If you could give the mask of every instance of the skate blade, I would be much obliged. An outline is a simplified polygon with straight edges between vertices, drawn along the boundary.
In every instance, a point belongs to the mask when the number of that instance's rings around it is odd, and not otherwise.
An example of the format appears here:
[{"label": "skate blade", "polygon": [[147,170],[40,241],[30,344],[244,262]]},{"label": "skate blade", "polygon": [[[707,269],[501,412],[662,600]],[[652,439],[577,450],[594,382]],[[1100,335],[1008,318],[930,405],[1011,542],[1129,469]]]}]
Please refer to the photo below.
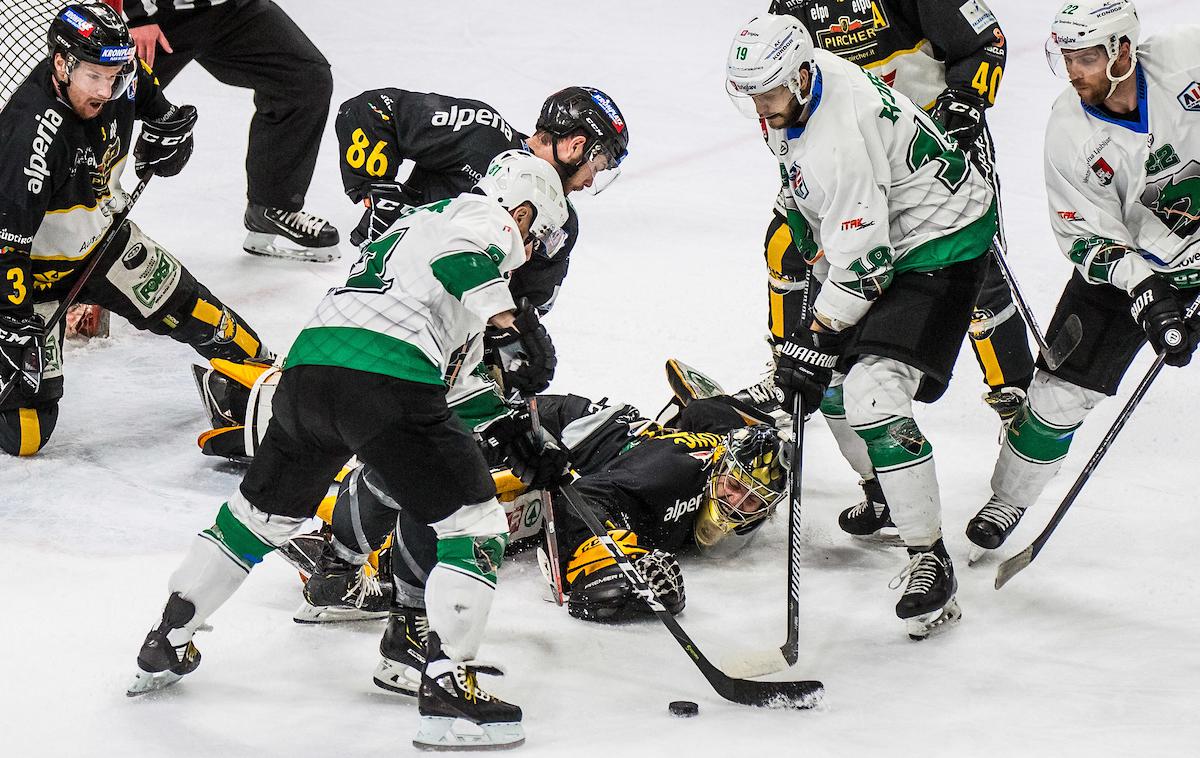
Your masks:
[{"label": "skate blade", "polygon": [[930,613],[915,617],[906,620],[908,636],[915,641],[923,640],[946,629],[961,619],[962,614],[956,598],[952,597],[944,607]]},{"label": "skate blade", "polygon": [[386,619],[388,615],[388,611],[368,611],[356,608],[324,607],[318,607],[304,602],[293,615],[293,619],[296,623],[305,624],[317,624]]},{"label": "skate blade", "polygon": [[994,550],[982,547],[973,544],[967,558],[968,566],[973,566],[981,560],[994,553]]},{"label": "skate blade", "polygon": [[885,527],[875,532],[867,535],[850,535],[857,540],[869,544],[890,547],[902,547],[906,545],[895,527]]},{"label": "skate blade", "polygon": [[322,248],[313,248],[301,246],[291,247],[284,246],[278,242],[278,235],[258,232],[248,232],[243,245],[243,251],[255,255],[304,262],[322,263],[337,260],[341,257],[341,253],[336,245]]},{"label": "skate blade", "polygon": [[517,748],[524,743],[525,737],[521,722],[502,722],[476,725],[464,720],[448,717],[422,716],[420,729],[411,744],[419,750],[432,751],[501,750]]},{"label": "skate blade", "polygon": [[382,657],[373,675],[373,680],[376,686],[393,693],[413,698],[417,697],[421,679],[421,672],[413,667]]},{"label": "skate blade", "polygon": [[178,682],[183,676],[167,671],[154,673],[139,671],[127,688],[126,697],[135,697],[166,688]]}]

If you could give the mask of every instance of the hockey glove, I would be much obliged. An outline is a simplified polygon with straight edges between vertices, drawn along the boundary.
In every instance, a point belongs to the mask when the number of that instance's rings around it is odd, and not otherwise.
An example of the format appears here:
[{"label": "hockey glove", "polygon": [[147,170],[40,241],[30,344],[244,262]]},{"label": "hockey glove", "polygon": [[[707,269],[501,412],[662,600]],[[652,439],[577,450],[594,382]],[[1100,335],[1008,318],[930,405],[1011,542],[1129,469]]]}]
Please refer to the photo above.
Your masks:
[{"label": "hockey glove", "polygon": [[1156,275],[1151,275],[1135,287],[1132,293],[1131,315],[1145,330],[1148,340],[1156,352],[1162,354],[1167,365],[1181,367],[1188,364],[1200,338],[1200,333],[1194,328],[1189,329],[1183,318],[1184,312],[1174,288]]},{"label": "hockey glove", "polygon": [[553,436],[543,430],[540,438],[535,435],[530,414],[525,407],[496,419],[481,432],[485,444],[499,451],[505,462],[516,476],[530,489],[550,489],[570,480],[568,454]]},{"label": "hockey glove", "polygon": [[822,398],[832,379],[832,374],[845,340],[845,334],[830,332],[815,332],[803,327],[786,340],[779,344],[774,378],[777,388],[782,391],[785,410],[793,408],[797,393],[802,397],[805,409],[810,412],[818,408]]},{"label": "hockey glove", "polygon": [[[568,612],[573,617],[585,620],[606,623],[623,621],[652,611],[643,600],[635,596],[631,585],[606,547],[593,536],[579,546],[568,563],[566,577],[569,584]],[[609,535],[634,565],[667,611],[675,616],[685,608],[685,595],[681,569],[674,555],[658,549],[648,551],[637,544],[637,535],[627,529],[609,530]]]},{"label": "hockey glove", "polygon": [[351,232],[350,240],[353,245],[360,246],[365,242],[376,241],[400,217],[405,209],[420,204],[419,194],[403,183],[394,181],[380,181],[369,184],[363,190],[363,202],[368,206],[357,227]]},{"label": "hockey glove", "polygon": [[515,391],[523,395],[534,394],[544,391],[549,385],[553,377],[557,361],[555,348],[545,327],[541,325],[536,311],[526,298],[522,298],[512,328],[491,330],[486,334],[485,362],[500,369],[505,393]]},{"label": "hockey glove", "polygon": [[44,324],[40,315],[34,314],[20,317],[0,313],[0,393],[4,392],[12,382],[18,382],[16,390],[24,390],[27,396],[34,396],[40,387],[44,365]]},{"label": "hockey glove", "polygon": [[930,114],[933,119],[941,124],[946,134],[956,140],[960,149],[969,154],[973,154],[984,129],[984,117],[985,101],[975,93],[958,89],[948,88],[938,97],[935,105]]},{"label": "hockey glove", "polygon": [[134,149],[135,171],[140,181],[151,174],[168,177],[178,174],[190,158],[193,148],[192,131],[198,117],[195,107],[191,105],[174,106],[158,120],[144,122]]}]

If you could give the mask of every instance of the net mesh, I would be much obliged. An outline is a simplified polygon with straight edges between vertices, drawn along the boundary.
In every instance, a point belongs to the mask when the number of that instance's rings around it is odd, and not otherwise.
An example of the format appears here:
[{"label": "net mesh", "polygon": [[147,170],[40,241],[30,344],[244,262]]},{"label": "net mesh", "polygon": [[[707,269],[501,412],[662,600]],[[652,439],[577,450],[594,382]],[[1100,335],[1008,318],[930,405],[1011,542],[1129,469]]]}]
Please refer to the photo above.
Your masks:
[{"label": "net mesh", "polygon": [[[62,0],[0,0],[0,108],[5,104],[33,67],[46,56],[46,36],[49,26],[57,11],[67,3]],[[120,10],[119,0],[106,3]]]}]

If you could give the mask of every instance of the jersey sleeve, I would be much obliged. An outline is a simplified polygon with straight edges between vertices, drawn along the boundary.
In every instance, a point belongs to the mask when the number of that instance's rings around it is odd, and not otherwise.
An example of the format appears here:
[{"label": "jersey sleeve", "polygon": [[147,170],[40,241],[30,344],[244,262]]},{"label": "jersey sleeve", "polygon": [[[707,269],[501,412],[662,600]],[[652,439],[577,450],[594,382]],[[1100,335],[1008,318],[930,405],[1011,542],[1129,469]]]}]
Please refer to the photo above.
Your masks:
[{"label": "jersey sleeve", "polygon": [[980,96],[986,105],[994,104],[1006,63],[1006,40],[995,15],[984,0],[903,0],[903,12],[912,18],[920,31],[931,43],[935,52],[945,63],[946,87],[974,92]]},{"label": "jersey sleeve", "polygon": [[411,141],[415,130],[412,117],[405,113],[404,108],[413,93],[397,89],[379,89],[365,92],[344,102],[340,107],[335,122],[335,131],[339,148],[339,168],[345,192],[356,204],[367,196],[367,188],[372,182],[393,180],[405,156],[401,147],[406,137]]},{"label": "jersey sleeve", "polygon": [[812,175],[838,176],[837,184],[831,188],[820,214],[819,239],[828,267],[828,276],[814,304],[814,312],[825,324],[839,331],[857,323],[890,284],[893,276],[893,250],[890,238],[888,200],[878,182],[888,179],[873,176],[871,163],[863,158],[857,142],[850,146],[844,144],[833,148],[826,160],[833,161],[823,170]]},{"label": "jersey sleeve", "polygon": [[154,121],[164,115],[171,109],[172,105],[163,93],[160,85],[151,68],[143,61],[139,59],[135,87],[135,117],[144,121]]},{"label": "jersey sleeve", "polygon": [[1124,224],[1119,191],[1111,177],[1113,168],[1108,161],[1117,162],[1116,154],[1101,153],[1089,167],[1080,148],[1057,138],[1055,131],[1061,129],[1051,118],[1045,144],[1045,177],[1052,230],[1061,249],[1088,282],[1095,284],[1110,284],[1128,292],[1154,272],[1137,253],[1132,253],[1135,237]]},{"label": "jersey sleeve", "polygon": [[22,316],[33,312],[33,285],[30,259],[33,241],[49,208],[56,187],[66,179],[69,168],[65,160],[65,149],[59,129],[63,117],[51,108],[42,113],[20,118],[13,112],[0,121],[0,149],[4,157],[0,162],[0,310]]}]

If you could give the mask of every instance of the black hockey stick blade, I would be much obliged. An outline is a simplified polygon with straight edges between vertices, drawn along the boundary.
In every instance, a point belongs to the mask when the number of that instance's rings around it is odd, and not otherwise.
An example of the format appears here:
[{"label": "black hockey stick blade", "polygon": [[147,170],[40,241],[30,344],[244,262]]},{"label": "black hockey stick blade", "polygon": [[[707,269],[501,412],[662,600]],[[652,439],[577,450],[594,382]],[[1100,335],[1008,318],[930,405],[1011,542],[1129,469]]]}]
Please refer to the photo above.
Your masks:
[{"label": "black hockey stick blade", "polygon": [[799,567],[799,552],[803,443],[805,406],[802,396],[797,392],[793,408],[791,454],[789,484],[789,512],[787,578],[787,620],[786,639],[779,649],[788,666],[795,665],[799,656]]},{"label": "black hockey stick blade", "polygon": [[1079,317],[1075,314],[1071,314],[1064,322],[1052,345],[1042,355],[1047,366],[1052,370],[1057,369],[1080,344],[1082,337],[1082,327]]},{"label": "black hockey stick blade", "polygon": [[802,709],[811,708],[819,703],[824,691],[823,683],[814,680],[769,682],[731,678],[710,662],[678,622],[662,604],[641,574],[611,537],[592,511],[585,505],[580,494],[569,484],[565,484],[559,489],[567,503],[614,558],[618,567],[632,587],[634,594],[641,598],[668,630],[720,696],[732,702],[756,707]]}]

